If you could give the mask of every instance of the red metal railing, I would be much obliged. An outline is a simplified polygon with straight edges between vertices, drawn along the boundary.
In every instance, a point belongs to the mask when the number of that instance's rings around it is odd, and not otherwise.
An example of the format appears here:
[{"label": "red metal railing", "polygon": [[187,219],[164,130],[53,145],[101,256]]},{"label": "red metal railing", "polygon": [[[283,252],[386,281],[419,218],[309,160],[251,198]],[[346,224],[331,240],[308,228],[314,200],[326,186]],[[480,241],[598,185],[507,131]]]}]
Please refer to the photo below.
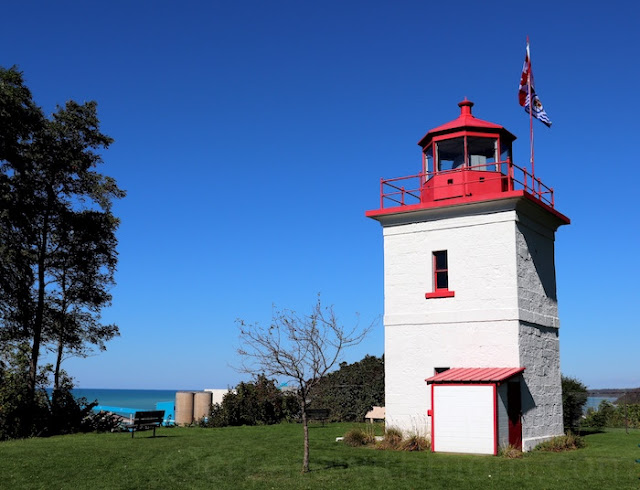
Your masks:
[{"label": "red metal railing", "polygon": [[[380,188],[380,209],[416,204],[431,200],[425,196],[424,190],[429,180],[436,176],[448,175],[453,176],[462,172],[470,172],[466,175],[483,176],[463,179],[464,186],[471,186],[475,184],[484,183],[499,179],[507,183],[503,191],[523,190],[553,208],[555,203],[553,189],[543,184],[539,178],[533,176],[527,169],[514,164],[510,161],[501,162],[461,168],[445,171],[424,173],[403,177],[388,179],[381,179]],[[430,190],[444,189],[448,184],[431,186]],[[500,171],[478,172],[487,170],[492,167]]]}]

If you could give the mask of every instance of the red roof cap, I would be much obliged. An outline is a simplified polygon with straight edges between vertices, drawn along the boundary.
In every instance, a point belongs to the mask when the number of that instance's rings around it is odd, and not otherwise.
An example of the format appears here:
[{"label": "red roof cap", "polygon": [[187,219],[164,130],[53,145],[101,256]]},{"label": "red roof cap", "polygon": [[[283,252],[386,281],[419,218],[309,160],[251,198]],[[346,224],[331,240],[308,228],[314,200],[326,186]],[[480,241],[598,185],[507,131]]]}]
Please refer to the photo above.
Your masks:
[{"label": "red roof cap", "polygon": [[505,136],[512,142],[516,137],[500,125],[479,119],[472,115],[472,108],[474,103],[466,98],[457,104],[461,110],[460,115],[456,119],[430,130],[418,143],[420,146],[425,147],[434,135],[443,133],[452,132],[456,130],[469,129],[474,129],[487,130],[492,133],[500,133]]},{"label": "red roof cap", "polygon": [[523,367],[511,368],[505,367],[500,368],[451,368],[425,380],[427,384],[450,383],[501,383],[514,376],[521,374],[526,369]]}]

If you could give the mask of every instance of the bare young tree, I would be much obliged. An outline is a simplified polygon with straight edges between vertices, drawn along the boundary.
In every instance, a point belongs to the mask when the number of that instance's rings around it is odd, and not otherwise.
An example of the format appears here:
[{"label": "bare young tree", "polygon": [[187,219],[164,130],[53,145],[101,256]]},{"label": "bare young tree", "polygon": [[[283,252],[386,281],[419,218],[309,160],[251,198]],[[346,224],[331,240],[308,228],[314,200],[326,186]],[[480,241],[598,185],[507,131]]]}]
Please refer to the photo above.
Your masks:
[{"label": "bare young tree", "polygon": [[301,315],[292,310],[274,310],[271,323],[267,328],[256,323],[250,324],[241,319],[237,320],[240,330],[241,347],[237,351],[242,360],[240,371],[254,375],[263,374],[281,379],[286,378],[295,383],[297,396],[300,404],[304,439],[303,473],[309,472],[309,437],[307,412],[310,391],[340,360],[344,350],[361,342],[374,325],[362,328],[357,324],[351,328],[346,328],[338,322],[332,307],[323,307],[319,297],[310,314]]}]

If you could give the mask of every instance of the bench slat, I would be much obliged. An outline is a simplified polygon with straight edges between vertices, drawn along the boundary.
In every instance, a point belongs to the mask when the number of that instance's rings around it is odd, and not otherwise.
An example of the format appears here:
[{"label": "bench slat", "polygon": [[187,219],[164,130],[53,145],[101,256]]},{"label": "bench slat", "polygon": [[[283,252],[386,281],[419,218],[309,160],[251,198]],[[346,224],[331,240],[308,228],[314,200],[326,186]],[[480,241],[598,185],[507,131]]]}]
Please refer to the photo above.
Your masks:
[{"label": "bench slat", "polygon": [[155,429],[163,423],[165,410],[157,410],[155,411],[143,411],[135,412],[132,423],[126,424],[125,427],[131,430],[132,438],[134,437],[134,433],[139,430],[146,430],[153,429],[153,435],[155,438]]}]

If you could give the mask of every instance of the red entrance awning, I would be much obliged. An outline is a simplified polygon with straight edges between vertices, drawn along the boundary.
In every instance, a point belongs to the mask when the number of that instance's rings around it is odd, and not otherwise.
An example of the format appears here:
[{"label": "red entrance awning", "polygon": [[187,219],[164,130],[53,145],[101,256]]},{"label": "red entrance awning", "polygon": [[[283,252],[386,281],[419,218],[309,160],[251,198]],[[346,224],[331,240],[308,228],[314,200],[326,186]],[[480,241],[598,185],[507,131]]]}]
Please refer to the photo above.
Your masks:
[{"label": "red entrance awning", "polygon": [[452,368],[424,380],[429,384],[456,383],[501,383],[514,376],[521,374],[526,369],[523,367],[503,368]]}]

